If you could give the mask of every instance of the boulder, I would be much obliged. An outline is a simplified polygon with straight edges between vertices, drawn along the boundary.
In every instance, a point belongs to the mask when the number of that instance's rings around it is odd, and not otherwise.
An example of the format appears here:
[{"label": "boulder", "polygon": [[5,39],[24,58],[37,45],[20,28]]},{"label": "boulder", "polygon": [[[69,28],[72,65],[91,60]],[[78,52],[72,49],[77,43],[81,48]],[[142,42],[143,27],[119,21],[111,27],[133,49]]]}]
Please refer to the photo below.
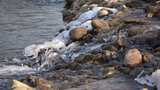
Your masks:
[{"label": "boulder", "polygon": [[71,40],[75,41],[82,40],[84,36],[88,35],[87,34],[87,30],[84,28],[76,28],[70,31],[70,36]]},{"label": "boulder", "polygon": [[137,49],[136,48],[132,49],[128,50],[128,51],[125,56],[124,60],[125,64],[131,67],[134,67],[142,63],[142,57],[141,52]]},{"label": "boulder", "polygon": [[110,27],[108,22],[104,20],[99,19],[95,19],[93,20],[92,21],[92,26],[95,28],[97,32],[108,31],[110,30]]}]

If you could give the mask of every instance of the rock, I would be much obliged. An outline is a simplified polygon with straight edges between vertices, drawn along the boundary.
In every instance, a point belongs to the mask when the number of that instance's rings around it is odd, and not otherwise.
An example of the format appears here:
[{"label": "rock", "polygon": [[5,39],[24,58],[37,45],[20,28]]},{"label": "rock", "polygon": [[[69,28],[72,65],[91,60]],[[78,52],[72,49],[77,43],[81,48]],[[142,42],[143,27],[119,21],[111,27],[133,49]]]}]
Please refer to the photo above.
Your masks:
[{"label": "rock", "polygon": [[75,41],[83,39],[84,36],[87,35],[87,30],[83,28],[77,28],[70,31],[70,38],[74,41]]},{"label": "rock", "polygon": [[145,31],[143,28],[136,28],[138,29],[134,29],[128,30],[128,36],[130,37],[141,34]]},{"label": "rock", "polygon": [[96,30],[97,32],[108,31],[110,30],[110,27],[108,22],[104,20],[96,19],[94,20],[92,20],[92,25]]},{"label": "rock", "polygon": [[132,49],[128,50],[128,51],[125,56],[124,60],[125,64],[131,67],[134,67],[140,64],[141,62],[142,64],[142,57],[141,52],[137,49],[136,48]]},{"label": "rock", "polygon": [[145,45],[145,44],[150,46],[154,48],[155,48],[160,45],[160,36],[159,38],[160,34],[160,30],[150,30],[143,33],[144,34],[137,35],[131,38],[131,39],[134,43],[135,44],[141,45]]},{"label": "rock", "polygon": [[109,13],[107,10],[103,9],[98,12],[98,17],[103,17],[108,15]]},{"label": "rock", "polygon": [[35,90],[33,88],[17,80],[13,80],[12,90]]},{"label": "rock", "polygon": [[148,52],[144,52],[143,55],[143,61],[146,62],[150,62],[154,57],[154,55]]},{"label": "rock", "polygon": [[58,90],[58,88],[52,84],[50,84],[52,83],[48,81],[41,78],[39,78],[36,80],[36,84],[38,85],[36,85],[38,90]]}]

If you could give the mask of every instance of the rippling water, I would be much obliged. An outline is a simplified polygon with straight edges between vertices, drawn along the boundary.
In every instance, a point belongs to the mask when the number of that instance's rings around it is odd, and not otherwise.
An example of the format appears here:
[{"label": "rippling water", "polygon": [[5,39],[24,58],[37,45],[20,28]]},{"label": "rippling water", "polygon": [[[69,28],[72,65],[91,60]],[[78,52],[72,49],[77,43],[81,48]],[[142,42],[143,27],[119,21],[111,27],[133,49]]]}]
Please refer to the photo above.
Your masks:
[{"label": "rippling water", "polygon": [[50,40],[54,37],[55,32],[57,32],[61,27],[62,29],[63,24],[61,11],[63,8],[63,0],[0,0],[0,58],[1,60],[7,57],[8,58],[18,57],[22,55],[22,50],[27,46],[34,43],[41,43],[45,41]]},{"label": "rippling water", "polygon": [[[15,78],[14,76],[10,77],[11,73],[14,74],[16,73],[16,77],[19,76],[21,71],[25,71],[27,74],[27,70],[31,71],[29,67],[22,67],[14,65],[10,59],[8,59],[8,62],[6,58],[22,57],[22,52],[26,46],[37,43],[42,43],[45,41],[52,40],[52,39],[58,30],[60,30],[63,26],[62,16],[61,11],[63,8],[63,0],[0,0],[0,69],[1,67],[0,74],[0,90],[8,90],[7,87],[8,87],[6,83]],[[8,64],[10,63],[13,65],[5,65]]]}]

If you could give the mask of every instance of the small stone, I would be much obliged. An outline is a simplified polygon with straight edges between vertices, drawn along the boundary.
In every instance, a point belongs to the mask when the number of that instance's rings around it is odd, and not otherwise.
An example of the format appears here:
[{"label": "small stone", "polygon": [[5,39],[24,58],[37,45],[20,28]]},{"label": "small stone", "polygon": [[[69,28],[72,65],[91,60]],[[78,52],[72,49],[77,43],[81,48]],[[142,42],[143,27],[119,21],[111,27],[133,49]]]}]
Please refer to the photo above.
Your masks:
[{"label": "small stone", "polygon": [[92,20],[92,25],[96,30],[97,32],[108,31],[110,30],[110,27],[108,22],[104,20],[96,19],[94,20]]},{"label": "small stone", "polygon": [[143,61],[145,62],[149,62],[153,59],[154,55],[148,52],[144,52],[143,55]]},{"label": "small stone", "polygon": [[83,39],[83,37],[87,35],[87,30],[84,28],[77,28],[70,31],[70,37],[73,41],[77,41]]},{"label": "small stone", "polygon": [[132,49],[128,50],[128,51],[125,56],[125,60],[124,58],[125,64],[126,64],[131,67],[134,67],[140,64],[141,62],[142,64],[142,57],[141,52],[137,49],[136,48]]},{"label": "small stone", "polygon": [[12,90],[35,90],[33,88],[17,80],[13,80]]},{"label": "small stone", "polygon": [[98,12],[98,17],[103,17],[108,15],[109,13],[107,10],[103,9]]}]

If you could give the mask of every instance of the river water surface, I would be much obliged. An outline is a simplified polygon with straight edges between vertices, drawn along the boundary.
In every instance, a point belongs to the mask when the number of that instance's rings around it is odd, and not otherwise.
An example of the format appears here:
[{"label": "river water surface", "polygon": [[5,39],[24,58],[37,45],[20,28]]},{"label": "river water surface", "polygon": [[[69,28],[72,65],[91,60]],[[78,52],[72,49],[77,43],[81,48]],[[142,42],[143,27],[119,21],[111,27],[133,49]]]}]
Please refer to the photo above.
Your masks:
[{"label": "river water surface", "polygon": [[18,57],[22,55],[22,52],[25,47],[32,44],[37,43],[41,43],[48,40],[52,40],[52,39],[57,31],[61,28],[62,28],[63,24],[61,11],[63,8],[63,0],[0,0],[0,59],[2,60],[5,58],[9,58]]}]

